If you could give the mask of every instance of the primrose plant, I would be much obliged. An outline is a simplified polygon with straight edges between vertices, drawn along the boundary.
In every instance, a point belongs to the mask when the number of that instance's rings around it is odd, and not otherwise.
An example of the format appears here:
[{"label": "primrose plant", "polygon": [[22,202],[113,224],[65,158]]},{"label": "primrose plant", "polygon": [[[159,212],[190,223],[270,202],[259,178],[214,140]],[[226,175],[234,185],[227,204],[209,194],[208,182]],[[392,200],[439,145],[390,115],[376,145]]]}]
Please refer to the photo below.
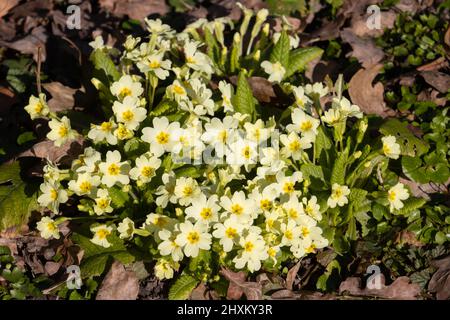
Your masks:
[{"label": "primrose plant", "polygon": [[[236,32],[231,22],[218,19],[213,21],[199,20],[179,34],[159,20],[146,20],[149,36],[144,39],[128,36],[121,51],[105,46],[99,37],[91,44],[94,48],[91,59],[96,69],[92,81],[99,92],[104,118],[84,129],[74,130],[68,117],[50,112],[43,94],[31,98],[26,109],[33,118],[48,118],[50,130],[47,136],[57,147],[84,137],[86,148],[69,168],[60,168],[49,162],[45,167],[39,202],[45,215],[37,225],[42,237],[59,239],[61,235],[59,227],[63,220],[72,220],[72,239],[89,253],[81,268],[82,276],[99,275],[105,268],[95,269],[92,263],[101,252],[124,262],[140,259],[154,261],[156,277],[171,279],[177,271],[198,281],[218,281],[220,268],[254,272],[261,270],[281,271],[283,263],[295,261],[330,245],[339,253],[347,251],[352,241],[369,233],[373,207],[379,207],[387,215],[405,215],[418,207],[412,204],[408,190],[393,174],[389,165],[390,159],[399,159],[403,147],[394,136],[367,135],[368,121],[359,108],[342,95],[342,77],[335,83],[298,84],[298,74],[320,49],[314,48],[293,49],[298,45],[286,26],[280,33],[271,33],[266,21],[267,11],[258,11],[249,37],[245,37],[253,12],[244,8],[244,18]],[[259,101],[253,96],[251,83],[256,78],[266,86],[280,88],[282,107]],[[227,55],[225,39],[232,34],[232,53]],[[74,206],[79,210],[63,210]],[[95,267],[106,263],[103,259]]]}]

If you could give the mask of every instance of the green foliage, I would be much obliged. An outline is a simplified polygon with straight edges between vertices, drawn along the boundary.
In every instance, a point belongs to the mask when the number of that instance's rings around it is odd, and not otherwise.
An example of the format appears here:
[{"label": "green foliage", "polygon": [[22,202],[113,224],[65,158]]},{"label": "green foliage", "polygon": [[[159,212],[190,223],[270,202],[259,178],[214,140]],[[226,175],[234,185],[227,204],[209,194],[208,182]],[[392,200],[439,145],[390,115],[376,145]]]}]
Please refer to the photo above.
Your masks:
[{"label": "green foliage", "polygon": [[238,79],[236,94],[234,97],[234,102],[235,110],[240,113],[249,115],[253,119],[255,116],[256,111],[255,106],[255,99],[253,96],[253,94],[244,72],[240,72]]},{"label": "green foliage", "polygon": [[401,148],[401,154],[407,156],[413,157],[422,155],[428,151],[429,147],[428,143],[420,139],[413,134],[408,128],[408,124],[397,119],[389,119],[379,128],[380,132],[387,136],[387,135],[391,135],[395,137]]},{"label": "green foliage", "polygon": [[287,78],[295,74],[295,73],[304,71],[307,65],[312,61],[321,57],[324,51],[317,47],[311,47],[307,48],[301,48],[290,52],[289,57],[289,61],[288,65],[286,69],[286,73],[285,77]]},{"label": "green foliage", "polygon": [[97,245],[91,242],[90,239],[80,234],[72,234],[72,240],[84,250],[84,256],[80,267],[81,271],[81,278],[87,278],[103,274],[108,263],[115,259],[124,264],[127,264],[133,262],[135,258],[127,249],[121,239],[114,235],[108,236],[108,241],[111,245],[108,249]]},{"label": "green foliage", "polygon": [[10,227],[17,226],[27,223],[29,217],[32,211],[38,208],[37,201],[37,185],[33,182],[23,180],[21,176],[21,168],[19,162],[14,162],[10,163],[7,163],[0,166],[0,231],[4,230]]},{"label": "green foliage", "polygon": [[290,66],[289,64],[290,52],[290,42],[289,37],[286,31],[283,30],[280,37],[278,41],[273,48],[270,55],[270,61],[273,63],[279,62],[287,71]]},{"label": "green foliage", "polygon": [[108,54],[108,53],[103,50],[97,49],[92,52],[90,59],[93,64],[95,69],[99,71],[99,78],[105,85],[113,81],[118,81],[120,74],[116,67],[114,63]]},{"label": "green foliage", "polygon": [[186,274],[182,274],[171,287],[169,293],[169,300],[184,300],[188,299],[193,289],[197,286],[198,282],[198,280],[191,276]]}]

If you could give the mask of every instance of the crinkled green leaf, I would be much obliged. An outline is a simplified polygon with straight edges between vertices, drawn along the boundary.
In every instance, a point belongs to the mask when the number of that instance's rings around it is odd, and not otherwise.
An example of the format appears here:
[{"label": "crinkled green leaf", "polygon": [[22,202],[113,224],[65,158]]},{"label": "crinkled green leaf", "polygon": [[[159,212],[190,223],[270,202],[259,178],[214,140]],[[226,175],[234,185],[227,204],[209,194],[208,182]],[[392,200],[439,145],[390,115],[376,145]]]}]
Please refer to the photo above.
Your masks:
[{"label": "crinkled green leaf", "polygon": [[106,77],[107,78],[101,79],[104,83],[106,79],[110,81],[107,82],[116,81],[120,78],[120,73],[117,69],[114,63],[107,53],[103,50],[97,49],[92,52],[90,59],[94,65],[95,69],[102,71]]},{"label": "crinkled green leaf", "polygon": [[251,118],[253,118],[255,114],[255,100],[253,96],[252,90],[249,85],[246,77],[243,71],[238,75],[238,80],[236,94],[234,97],[234,103],[235,111],[240,113],[250,115]]},{"label": "crinkled green leaf", "polygon": [[180,276],[172,286],[169,291],[169,300],[184,300],[188,299],[192,291],[194,290],[198,283],[198,280],[193,277],[185,274]]},{"label": "crinkled green leaf", "polygon": [[303,48],[297,49],[291,52],[289,56],[289,64],[286,71],[285,78],[287,78],[298,72],[304,71],[307,65],[312,61],[321,57],[323,53],[323,49],[316,47],[310,47],[308,48]]},{"label": "crinkled green leaf", "polygon": [[289,65],[290,40],[288,34],[283,30],[280,37],[278,41],[273,48],[270,55],[270,60],[272,63],[279,62],[283,65],[282,66],[286,69],[286,72],[290,66]]}]

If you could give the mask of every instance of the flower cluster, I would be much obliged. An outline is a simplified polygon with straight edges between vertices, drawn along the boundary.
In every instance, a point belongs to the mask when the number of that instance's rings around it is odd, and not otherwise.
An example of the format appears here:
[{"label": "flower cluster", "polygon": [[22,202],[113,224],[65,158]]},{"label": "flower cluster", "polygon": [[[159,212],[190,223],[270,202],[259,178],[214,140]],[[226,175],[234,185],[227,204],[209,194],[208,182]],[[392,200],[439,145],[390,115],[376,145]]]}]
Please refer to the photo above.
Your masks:
[{"label": "flower cluster", "polygon": [[[284,80],[283,88],[294,102],[289,108],[289,123],[282,127],[274,118],[258,119],[236,109],[236,88],[224,78],[212,86],[212,76],[216,74],[216,67],[212,59],[202,50],[202,43],[196,40],[192,30],[212,27],[219,36],[224,22],[197,22],[178,34],[159,20],[146,20],[150,36],[148,41],[129,36],[124,45],[124,51],[119,60],[122,73],[107,85],[98,79],[92,81],[110,103],[110,118],[92,125],[86,135],[91,143],[68,169],[61,169],[50,163],[45,168],[39,204],[55,214],[60,214],[59,207],[71,198],[78,199],[78,209],[102,220],[89,226],[94,244],[107,248],[111,246],[111,236],[115,235],[131,244],[136,237],[151,238],[150,244],[157,252],[156,275],[161,278],[171,278],[182,262],[197,257],[204,251],[214,251],[221,263],[253,272],[265,266],[277,266],[288,259],[299,259],[329,245],[330,241],[323,235],[323,228],[331,222],[323,218],[327,210],[348,205],[353,186],[334,182],[326,192],[326,197],[310,188],[311,178],[302,171],[303,165],[315,165],[319,132],[333,128],[338,147],[342,145],[347,121],[357,121],[362,136],[368,126],[359,107],[321,82],[298,87]],[[69,119],[50,113],[44,96],[32,97],[26,109],[32,118],[50,117],[48,138],[59,146],[79,135],[71,127]],[[385,192],[390,211],[400,210],[408,196],[408,192],[400,182]],[[286,71],[280,63],[263,60],[259,63],[271,82],[282,82]],[[398,159],[400,148],[394,136],[386,136],[376,154],[384,158]],[[46,216],[37,224],[43,238],[60,238],[57,221]],[[93,43],[94,53],[111,51],[99,38]],[[129,208],[114,200],[118,192],[129,197]],[[324,111],[317,109],[321,98],[331,98],[331,106]],[[274,33],[272,41],[276,43],[281,35]],[[262,22],[267,18],[263,11],[258,17]],[[361,156],[361,151],[355,151],[354,160]],[[140,217],[142,208],[150,210]],[[290,46],[298,46],[294,39]]]}]

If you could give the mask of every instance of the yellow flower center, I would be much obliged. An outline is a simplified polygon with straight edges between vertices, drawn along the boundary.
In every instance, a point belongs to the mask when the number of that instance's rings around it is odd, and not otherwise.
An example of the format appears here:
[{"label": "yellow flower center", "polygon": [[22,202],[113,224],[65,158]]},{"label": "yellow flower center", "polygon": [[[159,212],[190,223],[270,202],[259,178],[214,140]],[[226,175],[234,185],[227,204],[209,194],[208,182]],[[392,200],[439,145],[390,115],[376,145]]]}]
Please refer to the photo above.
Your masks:
[{"label": "yellow flower center", "polygon": [[81,192],[86,193],[90,192],[92,187],[91,183],[87,181],[83,181],[79,186],[79,188]]},{"label": "yellow flower center", "polygon": [[316,248],[315,244],[311,244],[305,251],[307,252],[305,253],[312,253],[314,252]]},{"label": "yellow flower center", "polygon": [[260,201],[260,205],[261,209],[265,210],[269,210],[271,208],[272,204],[272,202],[271,201],[267,199],[264,199]]},{"label": "yellow flower center", "polygon": [[98,207],[103,210],[107,208],[109,205],[109,200],[105,198],[100,198],[102,199],[97,199],[96,202]]},{"label": "yellow flower center", "polygon": [[299,215],[297,210],[293,209],[290,209],[288,213],[289,215],[289,217],[293,218],[291,219],[296,219]]},{"label": "yellow flower center", "polygon": [[106,229],[101,229],[96,232],[97,237],[101,240],[106,239],[107,236],[110,235],[110,231],[109,231]]},{"label": "yellow flower center", "polygon": [[142,176],[148,178],[152,176],[153,176],[154,172],[154,168],[153,168],[149,166],[144,166],[141,171]]},{"label": "yellow flower center", "polygon": [[58,130],[58,135],[63,138],[64,137],[66,137],[68,133],[68,128],[66,126],[62,125],[61,125]]},{"label": "yellow flower center", "polygon": [[100,126],[101,130],[107,132],[111,131],[112,127],[112,123],[110,122],[103,122]]},{"label": "yellow flower center", "polygon": [[276,256],[276,250],[273,248],[269,248],[267,251],[268,255],[273,258],[274,257]]},{"label": "yellow flower center", "polygon": [[314,211],[312,207],[310,206],[306,206],[305,211],[307,214],[311,216],[312,214],[313,216]]},{"label": "yellow flower center", "polygon": [[391,147],[390,149],[389,145],[385,144],[383,146],[383,152],[386,154],[390,154],[391,152]]},{"label": "yellow flower center", "polygon": [[249,159],[251,155],[250,147],[248,146],[246,146],[242,151],[242,156],[243,154],[244,158]]},{"label": "yellow flower center", "polygon": [[304,107],[305,104],[303,100],[299,98],[297,98],[296,101],[297,105],[301,106],[299,107]]},{"label": "yellow flower center", "polygon": [[56,189],[52,189],[50,192],[50,198],[53,200],[51,201],[56,201],[58,197],[58,193]]},{"label": "yellow flower center", "polygon": [[119,94],[119,96],[121,96],[123,98],[127,96],[131,96],[132,95],[132,91],[129,88],[125,87],[123,88],[122,88]]},{"label": "yellow flower center", "polygon": [[227,139],[228,135],[226,130],[222,130],[219,134],[218,139],[219,137],[219,141],[222,141],[220,142],[225,143]]},{"label": "yellow flower center", "polygon": [[190,244],[195,244],[199,242],[200,238],[200,237],[199,233],[195,231],[188,232],[187,239]]},{"label": "yellow flower center", "polygon": [[155,69],[159,68],[161,65],[159,61],[155,60],[154,60],[150,62],[149,65],[150,68]]},{"label": "yellow flower center", "polygon": [[156,137],[157,142],[160,144],[166,144],[170,141],[169,140],[170,135],[168,133],[161,131],[161,133],[160,131]]},{"label": "yellow flower center", "polygon": [[302,122],[301,127],[300,125],[300,129],[302,132],[306,132],[312,129],[313,126],[311,121],[309,120]]},{"label": "yellow flower center", "polygon": [[294,184],[291,182],[286,182],[283,186],[283,192],[286,193],[292,193],[294,190]]},{"label": "yellow flower center", "polygon": [[193,188],[190,186],[185,186],[183,189],[183,194],[186,198],[187,197],[191,196],[193,192]]},{"label": "yellow flower center", "polygon": [[40,102],[36,103],[36,104],[34,108],[35,112],[39,114],[41,113],[44,107],[43,106],[41,102]]},{"label": "yellow flower center", "polygon": [[292,240],[293,239],[293,235],[291,230],[286,230],[284,234],[285,236],[288,240]]},{"label": "yellow flower center", "polygon": [[212,216],[212,210],[209,208],[203,208],[201,212],[200,211],[200,216],[205,220],[207,220],[211,218]]},{"label": "yellow flower center", "polygon": [[112,165],[111,163],[107,170],[109,175],[114,176],[118,175],[120,172],[120,168],[117,164],[113,163]]},{"label": "yellow flower center", "polygon": [[166,225],[166,220],[162,217],[157,217],[155,218],[154,219],[153,224],[157,226],[162,228],[163,227]]},{"label": "yellow flower center", "polygon": [[244,250],[247,252],[249,252],[253,251],[254,247],[254,244],[252,242],[248,241],[247,241],[244,246]]},{"label": "yellow flower center", "polygon": [[241,215],[242,214],[244,210],[243,207],[238,204],[233,204],[231,207],[232,214],[233,213],[237,215]]},{"label": "yellow flower center", "polygon": [[307,227],[303,226],[302,229],[302,233],[303,237],[307,237],[310,233],[310,231]]},{"label": "yellow flower center", "polygon": [[128,110],[122,113],[122,117],[125,121],[129,122],[133,120],[134,118],[134,113],[130,110]]},{"label": "yellow flower center", "polygon": [[48,231],[52,232],[56,230],[57,228],[54,222],[48,222],[46,225]]},{"label": "yellow flower center", "polygon": [[388,194],[388,199],[391,201],[395,201],[396,197],[396,195],[395,191],[389,191]]},{"label": "yellow flower center", "polygon": [[228,227],[225,231],[225,235],[229,238],[231,239],[235,237],[237,233],[237,230],[231,227]]},{"label": "yellow flower center", "polygon": [[191,64],[195,64],[196,62],[196,60],[191,56],[187,57],[186,58],[186,62]]},{"label": "yellow flower center", "polygon": [[182,87],[178,85],[174,85],[173,87],[173,91],[177,94],[180,95],[184,95],[185,93],[185,89]]},{"label": "yellow flower center", "polygon": [[337,199],[341,197],[342,197],[343,193],[342,189],[340,188],[338,188],[334,190],[333,194],[333,198]]},{"label": "yellow flower center", "polygon": [[297,140],[293,140],[295,141],[290,142],[288,147],[289,147],[290,152],[291,151],[296,151],[300,150],[301,146],[300,142]]}]

